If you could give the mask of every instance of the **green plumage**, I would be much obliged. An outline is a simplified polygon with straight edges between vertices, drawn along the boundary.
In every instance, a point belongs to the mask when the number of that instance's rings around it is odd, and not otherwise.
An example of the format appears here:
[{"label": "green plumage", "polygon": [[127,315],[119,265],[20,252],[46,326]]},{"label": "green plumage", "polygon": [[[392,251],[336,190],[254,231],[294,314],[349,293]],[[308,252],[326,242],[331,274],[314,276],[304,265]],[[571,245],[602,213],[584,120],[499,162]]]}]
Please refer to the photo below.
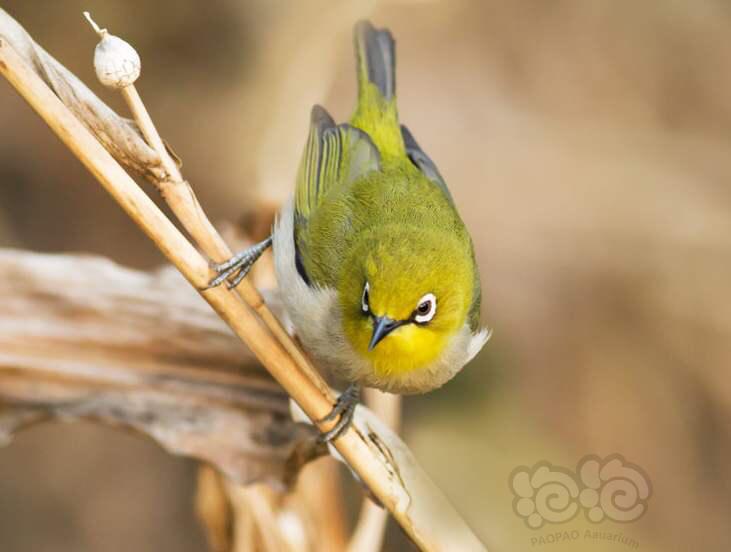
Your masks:
[{"label": "green plumage", "polygon": [[[435,165],[419,147],[407,129],[400,125],[396,106],[394,41],[388,31],[375,29],[364,21],[356,26],[355,43],[358,60],[358,105],[349,124],[336,125],[322,107],[313,107],[310,132],[298,175],[295,194],[294,238],[301,269],[311,285],[337,289],[342,297],[359,299],[366,276],[366,259],[372,259],[380,268],[382,277],[393,283],[394,292],[408,297],[409,305],[415,304],[423,288],[429,290],[445,289],[443,306],[453,300],[455,313],[460,300],[467,301],[468,321],[474,331],[479,325],[480,286],[470,238],[456,210],[446,185]],[[343,310],[357,308],[357,301],[343,300]],[[409,298],[413,287],[414,299]]]}]

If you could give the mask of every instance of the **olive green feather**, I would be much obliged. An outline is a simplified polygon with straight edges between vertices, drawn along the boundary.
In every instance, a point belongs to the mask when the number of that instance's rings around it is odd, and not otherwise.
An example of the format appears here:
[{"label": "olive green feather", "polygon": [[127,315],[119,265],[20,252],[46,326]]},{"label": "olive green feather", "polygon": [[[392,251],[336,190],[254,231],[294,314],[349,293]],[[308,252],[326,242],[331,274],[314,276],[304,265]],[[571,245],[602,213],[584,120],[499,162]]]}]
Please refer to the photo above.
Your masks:
[{"label": "olive green feather", "polygon": [[298,216],[305,220],[314,212],[328,194],[335,188],[346,187],[360,177],[371,171],[378,170],[380,166],[380,158],[379,153],[366,133],[348,124],[336,125],[324,108],[317,105],[312,108],[310,132],[298,173],[295,196],[295,208]]}]

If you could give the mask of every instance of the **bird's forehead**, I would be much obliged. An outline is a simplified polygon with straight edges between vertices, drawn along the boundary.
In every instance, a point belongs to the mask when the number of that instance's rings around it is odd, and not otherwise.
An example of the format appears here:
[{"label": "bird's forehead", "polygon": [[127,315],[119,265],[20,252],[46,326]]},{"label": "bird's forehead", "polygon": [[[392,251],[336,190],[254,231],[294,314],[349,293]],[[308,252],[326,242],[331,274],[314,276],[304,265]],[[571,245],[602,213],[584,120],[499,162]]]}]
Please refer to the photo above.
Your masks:
[{"label": "bird's forehead", "polygon": [[418,301],[424,294],[436,291],[431,284],[432,276],[416,263],[406,263],[406,266],[400,266],[394,262],[380,262],[372,259],[366,268],[366,277],[369,284],[369,293],[370,307],[373,313],[379,316],[387,315],[393,318],[401,320],[410,317]]}]

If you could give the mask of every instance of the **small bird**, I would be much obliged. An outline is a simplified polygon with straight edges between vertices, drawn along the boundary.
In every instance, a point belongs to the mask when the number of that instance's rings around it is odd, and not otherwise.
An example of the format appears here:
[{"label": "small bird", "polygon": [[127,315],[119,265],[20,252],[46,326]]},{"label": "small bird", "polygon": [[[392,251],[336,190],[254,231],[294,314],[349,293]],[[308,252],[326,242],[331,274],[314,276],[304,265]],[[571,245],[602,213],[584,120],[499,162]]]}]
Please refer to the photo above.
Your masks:
[{"label": "small bird", "polygon": [[303,346],[321,366],[351,383],[326,419],[339,421],[324,437],[327,442],[337,437],[350,422],[363,385],[398,394],[423,393],[442,386],[478,353],[490,335],[479,324],[481,290],[472,242],[447,187],[434,162],[421,149],[407,128],[399,124],[395,91],[395,46],[391,33],[362,20],[355,27],[354,40],[357,57],[358,103],[350,123],[336,124],[323,107],[313,106],[309,134],[297,177],[294,198],[284,206],[277,219],[272,236],[215,267],[219,275],[210,283],[215,286],[232,277],[228,286],[236,286],[267,247],[273,244],[275,271],[283,301]]}]

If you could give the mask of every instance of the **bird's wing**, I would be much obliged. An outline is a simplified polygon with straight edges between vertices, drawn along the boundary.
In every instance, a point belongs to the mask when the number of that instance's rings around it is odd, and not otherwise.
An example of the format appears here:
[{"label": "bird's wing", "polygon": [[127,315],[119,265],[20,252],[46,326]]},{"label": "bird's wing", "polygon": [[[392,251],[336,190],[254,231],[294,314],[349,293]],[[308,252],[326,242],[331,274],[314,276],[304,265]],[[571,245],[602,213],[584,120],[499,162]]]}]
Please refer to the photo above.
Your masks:
[{"label": "bird's wing", "polygon": [[336,125],[328,113],[322,107],[315,105],[312,110],[310,132],[298,173],[295,194],[295,226],[305,224],[327,195],[333,191],[346,187],[363,175],[380,168],[380,155],[370,138],[365,132],[348,124]]},{"label": "bird's wing", "polygon": [[405,146],[407,155],[413,164],[433,183],[442,190],[449,202],[453,204],[453,200],[446,183],[439,172],[435,164],[431,159],[420,147],[407,127],[401,124],[401,132]]}]

